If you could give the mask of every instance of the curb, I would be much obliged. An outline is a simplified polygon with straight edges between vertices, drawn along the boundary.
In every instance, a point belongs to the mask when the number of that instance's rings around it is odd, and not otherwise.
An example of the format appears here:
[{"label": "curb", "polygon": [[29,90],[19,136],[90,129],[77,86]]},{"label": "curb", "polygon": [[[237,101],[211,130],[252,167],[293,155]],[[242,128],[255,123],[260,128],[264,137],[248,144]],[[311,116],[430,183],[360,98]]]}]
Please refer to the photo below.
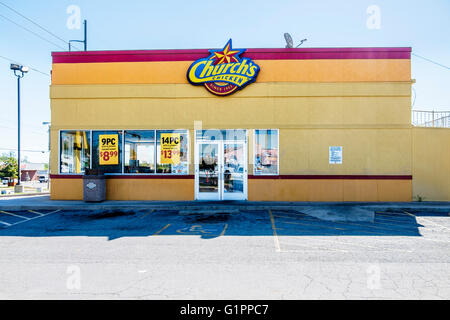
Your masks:
[{"label": "curb", "polygon": [[[307,207],[332,207],[336,204],[323,204],[317,203],[313,204],[307,203],[301,203],[293,204],[289,203],[283,204],[244,204],[216,204],[212,205],[207,203],[201,204],[197,203],[187,204],[138,204],[134,205],[126,204],[98,204],[79,204],[75,205],[53,204],[35,205],[37,204],[11,205],[0,205],[0,210],[10,210],[14,211],[29,210],[54,210],[58,209],[66,211],[115,211],[119,210],[124,211],[149,210],[159,210],[196,211],[203,212],[206,210],[212,212],[244,210],[253,211],[260,211],[269,209],[274,210],[295,210],[299,211],[303,210]],[[365,210],[374,211],[390,210],[401,211],[410,211],[415,212],[425,210],[429,212],[444,213],[450,213],[450,204],[442,205],[401,205],[384,204],[352,204],[347,207],[358,207]]]}]

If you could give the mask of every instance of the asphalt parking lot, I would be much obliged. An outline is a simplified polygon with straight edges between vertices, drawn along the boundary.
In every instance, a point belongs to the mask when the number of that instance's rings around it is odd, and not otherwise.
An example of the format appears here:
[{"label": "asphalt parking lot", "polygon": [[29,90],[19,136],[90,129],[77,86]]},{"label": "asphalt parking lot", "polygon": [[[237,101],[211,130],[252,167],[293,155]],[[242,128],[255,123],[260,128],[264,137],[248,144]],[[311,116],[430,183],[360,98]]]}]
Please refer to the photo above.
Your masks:
[{"label": "asphalt parking lot", "polygon": [[450,299],[450,218],[447,212],[388,210],[374,212],[373,221],[325,221],[298,210],[269,208],[265,210],[235,210],[231,212],[184,212],[180,210],[140,210],[128,211],[114,210],[104,211],[34,210],[0,211],[0,298],[5,299],[225,299],[379,299]]}]

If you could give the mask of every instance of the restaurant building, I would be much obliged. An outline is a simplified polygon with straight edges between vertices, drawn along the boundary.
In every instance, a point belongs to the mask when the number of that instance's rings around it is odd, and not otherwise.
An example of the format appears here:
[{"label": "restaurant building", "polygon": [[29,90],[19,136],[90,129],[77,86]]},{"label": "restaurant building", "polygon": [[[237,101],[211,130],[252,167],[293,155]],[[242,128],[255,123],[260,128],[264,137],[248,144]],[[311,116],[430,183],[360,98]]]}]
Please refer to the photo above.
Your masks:
[{"label": "restaurant building", "polygon": [[411,123],[411,48],[335,48],[235,49],[231,40],[218,49],[62,52],[53,52],[51,96],[51,199],[83,199],[83,174],[86,168],[101,169],[107,176],[107,200],[238,200],[261,201],[411,201],[413,197],[414,132]]}]

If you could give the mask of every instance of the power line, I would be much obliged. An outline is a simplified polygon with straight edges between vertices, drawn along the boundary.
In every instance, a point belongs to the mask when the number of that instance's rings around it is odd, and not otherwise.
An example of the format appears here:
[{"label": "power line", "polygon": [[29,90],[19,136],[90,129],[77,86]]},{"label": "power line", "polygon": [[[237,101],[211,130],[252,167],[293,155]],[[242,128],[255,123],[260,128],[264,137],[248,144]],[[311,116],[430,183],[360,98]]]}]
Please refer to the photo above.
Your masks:
[{"label": "power line", "polygon": [[47,76],[50,77],[50,74],[44,72],[30,66],[26,64],[24,64],[15,60],[0,55],[0,59],[1,58],[8,61],[13,63],[17,63],[22,65],[26,65],[32,70]]},{"label": "power line", "polygon": [[442,67],[450,70],[450,67],[444,65],[427,58],[421,56],[413,53],[411,54],[417,57],[425,60],[429,62]]},{"label": "power line", "polygon": [[[21,149],[21,151],[28,152],[44,153],[46,153],[49,151],[35,150],[27,150]],[[17,151],[17,149],[11,148],[0,148],[0,150],[7,151]]]},{"label": "power line", "polygon": [[[48,135],[47,133],[39,132],[31,130],[28,130],[28,134],[29,133],[37,135]],[[2,125],[0,125],[0,128],[8,129],[13,130],[17,130],[17,128],[10,127]]]},{"label": "power line", "polygon": [[4,16],[0,14],[0,18],[1,17],[10,22],[23,29],[45,41],[63,50],[65,50],[67,49],[60,46],[61,45],[56,44],[53,42],[47,39],[25,27]]},{"label": "power line", "polygon": [[[42,30],[46,32],[57,39],[65,43],[65,44],[69,44],[69,42],[68,42],[62,38],[52,32],[38,23],[27,17],[19,12],[13,8],[0,1],[0,5],[2,5],[15,13],[33,24]],[[78,47],[74,46],[72,47],[74,47],[79,50],[80,50]]]},{"label": "power line", "polygon": [[66,41],[53,33],[40,25],[32,20],[21,14],[21,13],[14,9],[10,7],[4,3],[0,1],[0,5],[2,5],[19,15],[30,22],[46,32],[56,38],[64,42],[64,43],[68,43]]}]

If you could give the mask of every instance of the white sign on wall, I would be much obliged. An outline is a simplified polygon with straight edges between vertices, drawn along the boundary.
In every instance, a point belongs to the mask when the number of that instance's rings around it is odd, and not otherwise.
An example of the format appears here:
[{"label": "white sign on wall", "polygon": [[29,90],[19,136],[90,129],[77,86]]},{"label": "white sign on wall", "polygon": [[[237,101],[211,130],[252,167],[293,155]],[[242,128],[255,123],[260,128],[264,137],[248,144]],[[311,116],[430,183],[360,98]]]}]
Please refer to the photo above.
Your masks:
[{"label": "white sign on wall", "polygon": [[330,146],[329,149],[329,164],[342,164],[343,153],[343,149],[342,146]]}]

